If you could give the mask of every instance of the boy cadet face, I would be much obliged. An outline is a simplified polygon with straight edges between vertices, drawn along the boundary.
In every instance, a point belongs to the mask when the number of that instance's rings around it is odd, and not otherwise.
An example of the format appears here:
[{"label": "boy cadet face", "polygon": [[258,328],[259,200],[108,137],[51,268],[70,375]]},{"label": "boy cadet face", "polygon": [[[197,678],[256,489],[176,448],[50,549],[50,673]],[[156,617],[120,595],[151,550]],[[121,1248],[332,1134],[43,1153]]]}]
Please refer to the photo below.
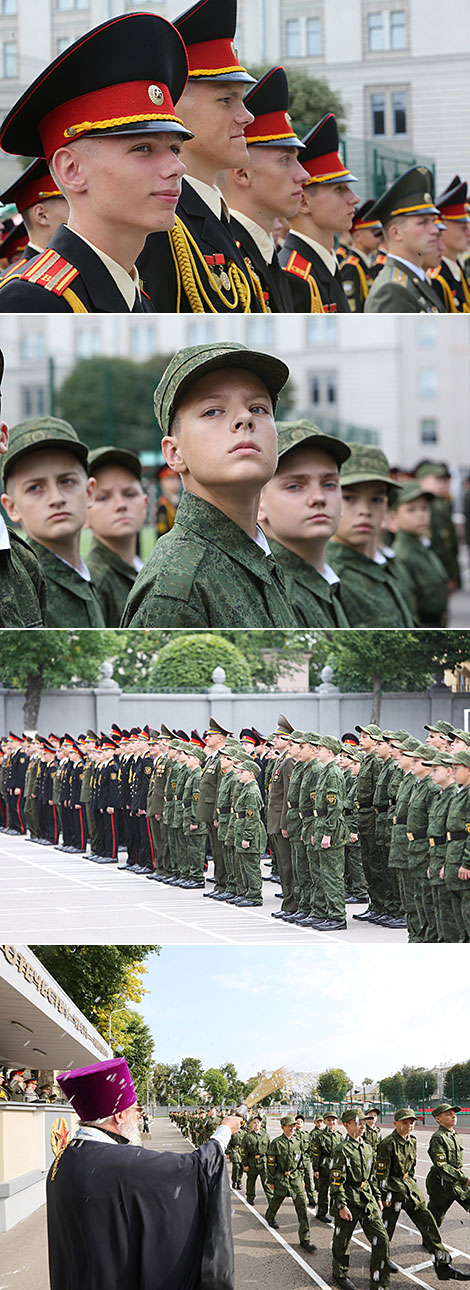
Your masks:
[{"label": "boy cadet face", "polygon": [[266,521],[271,532],[280,542],[319,539],[327,540],[336,532],[340,520],[342,502],[338,468],[333,459],[324,450],[318,450],[307,444],[291,450],[281,458],[275,475],[263,490],[260,508],[260,522]]},{"label": "boy cadet face", "polygon": [[425,534],[429,526],[430,512],[428,503],[424,499],[418,498],[407,503],[403,503],[398,507],[397,514],[397,528],[402,530],[410,534],[420,537]]},{"label": "boy cadet face", "polygon": [[249,160],[247,169],[239,172],[240,177],[246,175],[251,200],[260,210],[272,212],[273,220],[277,215],[290,220],[298,213],[303,193],[303,185],[308,178],[308,172],[304,170],[299,159],[299,150],[294,147],[273,147],[259,145],[248,148]]},{"label": "boy cadet face", "polygon": [[67,450],[55,449],[44,449],[29,453],[15,464],[7,480],[8,493],[3,495],[2,503],[10,519],[22,523],[28,536],[46,545],[59,543],[63,539],[69,539],[83,528],[87,517],[87,512],[95,491],[95,479],[87,479],[84,468],[76,457]]},{"label": "boy cadet face", "polygon": [[148,505],[148,500],[138,479],[123,466],[111,464],[98,469],[96,476],[96,490],[88,517],[89,526],[98,538],[121,538],[138,533],[145,521]]},{"label": "boy cadet face", "polygon": [[88,208],[93,219],[110,227],[127,228],[144,232],[163,231],[173,228],[175,212],[181,189],[181,179],[186,169],[180,156],[182,144],[180,137],[172,131],[145,135],[122,135],[80,140],[56,152],[53,159],[54,169],[67,191],[67,197],[73,207],[75,198],[86,195]]},{"label": "boy cadet face", "polygon": [[330,184],[320,183],[310,183],[304,191],[304,203],[308,212],[317,226],[336,233],[348,232],[351,228],[354,212],[359,200],[358,195],[350,188],[346,182]]},{"label": "boy cadet face", "polygon": [[381,531],[387,508],[387,486],[379,481],[369,481],[363,483],[343,486],[342,491],[343,508],[337,536],[347,545],[361,552],[374,553],[380,539]]},{"label": "boy cadet face", "polygon": [[247,159],[248,154],[244,131],[247,126],[254,118],[242,101],[248,87],[244,83],[238,82],[205,83],[188,85],[178,103],[178,113],[185,124],[194,134],[194,138],[185,142],[184,153],[189,165],[192,158],[199,160],[209,160],[219,171],[242,165]]},{"label": "boy cadet face", "polygon": [[277,460],[277,437],[271,398],[261,379],[250,371],[229,368],[214,371],[195,381],[179,406],[172,434],[162,439],[162,449],[168,465],[181,474],[186,489],[201,496],[220,490],[225,492],[242,487],[253,497],[274,474]]}]

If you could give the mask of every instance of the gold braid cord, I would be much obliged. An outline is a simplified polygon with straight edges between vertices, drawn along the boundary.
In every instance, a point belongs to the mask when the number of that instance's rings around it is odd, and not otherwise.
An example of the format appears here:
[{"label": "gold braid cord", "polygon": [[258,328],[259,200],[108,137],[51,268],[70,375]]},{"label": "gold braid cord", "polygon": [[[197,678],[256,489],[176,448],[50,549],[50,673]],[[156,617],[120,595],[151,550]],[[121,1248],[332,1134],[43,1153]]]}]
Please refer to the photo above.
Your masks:
[{"label": "gold braid cord", "polygon": [[[194,238],[180,218],[176,216],[175,225],[168,234],[174,262],[177,282],[177,295],[176,312],[181,312],[181,295],[183,290],[193,313],[219,312],[212,303],[204,285],[203,276],[209,281],[210,288],[222,302],[224,309],[234,311],[240,306],[243,313],[251,313],[251,288],[250,283],[238,266],[232,263],[226,267],[233,294],[233,302],[224,294],[206,262]],[[255,278],[250,274],[253,289],[257,294]],[[262,296],[260,283],[259,291]]]},{"label": "gold braid cord", "polygon": [[57,1155],[51,1171],[51,1182],[55,1180],[56,1175],[58,1166],[60,1160],[70,1143],[70,1140],[59,1152]]},{"label": "gold braid cord", "polygon": [[323,305],[319,289],[315,279],[310,275],[307,280],[310,290],[310,313],[315,314],[326,312]]}]

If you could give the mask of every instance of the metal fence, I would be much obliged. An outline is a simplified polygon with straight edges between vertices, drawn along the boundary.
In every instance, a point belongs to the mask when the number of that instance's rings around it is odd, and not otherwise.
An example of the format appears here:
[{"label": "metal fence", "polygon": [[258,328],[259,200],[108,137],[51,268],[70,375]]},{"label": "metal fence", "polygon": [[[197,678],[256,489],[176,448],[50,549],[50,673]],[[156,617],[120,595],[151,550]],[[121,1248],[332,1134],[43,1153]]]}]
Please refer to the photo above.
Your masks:
[{"label": "metal fence", "polygon": [[342,152],[345,163],[357,179],[357,188],[362,201],[370,197],[377,198],[391,186],[399,176],[415,165],[426,165],[435,177],[435,162],[427,157],[414,155],[382,143],[378,144],[368,140],[349,137],[342,141]]}]

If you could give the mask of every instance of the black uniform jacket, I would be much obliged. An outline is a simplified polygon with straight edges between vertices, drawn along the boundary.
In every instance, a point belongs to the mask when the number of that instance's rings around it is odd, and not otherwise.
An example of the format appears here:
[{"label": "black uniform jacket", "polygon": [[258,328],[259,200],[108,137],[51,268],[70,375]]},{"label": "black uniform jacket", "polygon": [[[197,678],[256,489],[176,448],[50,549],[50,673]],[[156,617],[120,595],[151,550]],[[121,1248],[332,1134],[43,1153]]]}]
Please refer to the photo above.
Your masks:
[{"label": "black uniform jacket", "polygon": [[[129,313],[125,299],[102,260],[88,244],[65,225],[60,225],[46,251],[18,267],[18,277],[15,265],[0,283],[0,312],[37,313],[56,312]],[[150,300],[143,294],[140,300],[137,293],[132,313],[155,312]],[[32,271],[37,281],[30,280]],[[65,294],[58,294],[63,288]]]},{"label": "black uniform jacket", "polygon": [[47,1181],[48,1233],[51,1290],[233,1290],[234,1281],[230,1210],[230,1196],[223,1149],[212,1140],[197,1150],[182,1154],[157,1152],[134,1146],[105,1134],[106,1141],[74,1139],[50,1169]]},{"label": "black uniform jacket", "polygon": [[[294,304],[294,312],[311,313],[311,297],[307,277],[312,277],[316,283],[320,293],[323,306],[327,311],[344,313],[351,312],[342,285],[339,269],[337,276],[333,276],[324,262],[311,245],[305,242],[299,234],[289,231],[279,254],[279,262],[288,273]],[[306,277],[301,275],[305,272],[298,261],[292,264],[293,253],[295,253],[311,266]],[[286,267],[291,261],[292,267],[290,269]]]},{"label": "black uniform jacket", "polygon": [[[238,248],[224,211],[219,219],[189,183],[183,181],[181,195],[176,212],[196,242],[203,257],[224,256],[224,269],[230,262],[236,264],[247,278],[247,269],[242,253]],[[145,289],[158,312],[192,312],[190,303],[183,288],[178,308],[178,284],[169,233],[155,233],[148,236],[143,251],[136,262]],[[232,312],[211,288],[210,279],[198,259],[197,264],[204,288],[216,312]],[[261,312],[261,307],[253,291],[250,312]],[[232,291],[222,291],[229,301],[233,300]],[[208,266],[210,274],[213,267],[217,270],[217,266]],[[240,306],[234,312],[241,312]],[[205,311],[210,312],[206,304]]]},{"label": "black uniform jacket", "polygon": [[293,312],[294,308],[289,276],[281,269],[276,252],[270,264],[267,264],[255,241],[245,227],[237,220],[235,216],[231,214],[230,223],[230,229],[240,246],[244,256],[248,257],[261,282],[263,291],[267,296],[266,302],[272,313]]}]

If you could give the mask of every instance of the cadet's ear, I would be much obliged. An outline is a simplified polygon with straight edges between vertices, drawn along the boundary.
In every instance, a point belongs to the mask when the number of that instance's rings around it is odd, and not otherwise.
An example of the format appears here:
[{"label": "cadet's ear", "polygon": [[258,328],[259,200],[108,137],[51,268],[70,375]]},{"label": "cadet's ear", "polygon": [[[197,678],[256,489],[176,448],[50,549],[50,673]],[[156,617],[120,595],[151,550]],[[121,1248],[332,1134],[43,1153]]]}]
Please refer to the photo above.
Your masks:
[{"label": "cadet's ear", "polygon": [[260,497],[257,520],[260,525],[267,522],[268,518],[265,505],[263,496],[264,490],[263,488]]},{"label": "cadet's ear", "polygon": [[55,152],[53,159],[54,173],[57,177],[58,185],[61,189],[65,189],[72,194],[87,191],[88,183],[85,167],[86,155],[85,151],[78,152],[72,147],[63,146]]},{"label": "cadet's ear", "polygon": [[187,467],[184,461],[178,440],[169,435],[163,437],[161,443],[162,452],[167,465],[177,474],[181,475],[187,473]]},{"label": "cadet's ear", "polygon": [[1,497],[1,503],[8,517],[12,522],[17,523],[21,522],[21,516],[12,497],[7,493],[3,493]]},{"label": "cadet's ear", "polygon": [[248,168],[239,168],[237,169],[233,169],[230,173],[235,183],[242,187],[246,188],[250,186],[250,172]]},{"label": "cadet's ear", "polygon": [[302,195],[300,203],[299,211],[298,213],[302,215],[305,214],[310,214],[310,207],[309,203],[305,194],[305,189],[302,190]]},{"label": "cadet's ear", "polygon": [[86,490],[87,491],[88,507],[92,505],[95,495],[96,489],[96,479],[93,477],[89,477],[87,481]]}]

